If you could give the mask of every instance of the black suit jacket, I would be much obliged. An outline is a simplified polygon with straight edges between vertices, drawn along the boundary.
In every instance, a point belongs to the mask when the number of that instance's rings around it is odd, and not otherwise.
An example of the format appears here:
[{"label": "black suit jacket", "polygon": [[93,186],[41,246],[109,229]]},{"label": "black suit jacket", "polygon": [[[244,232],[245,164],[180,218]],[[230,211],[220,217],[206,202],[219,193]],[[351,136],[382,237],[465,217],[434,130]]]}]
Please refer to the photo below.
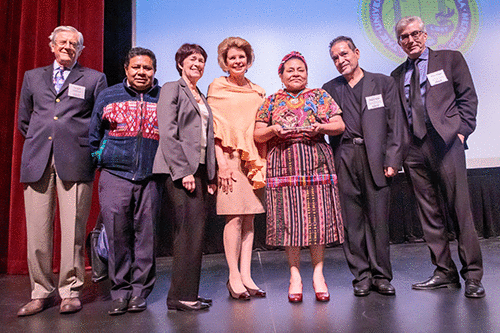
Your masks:
[{"label": "black suit jacket", "polygon": [[[74,182],[81,181],[85,182],[92,181],[94,177],[94,171],[88,138],[90,119],[95,100],[100,92],[107,87],[106,77],[103,73],[81,66],[77,63],[70,72],[59,93],[56,93],[52,79],[53,71],[53,64],[27,71],[24,76],[20,97],[18,116],[18,127],[25,140],[22,153],[20,181],[25,183],[36,182],[41,178],[50,158],[52,151],[58,176],[63,180]],[[84,98],[71,97],[68,93],[70,84],[81,86],[85,87]]]},{"label": "black suit jacket", "polygon": [[[466,138],[473,132],[476,126],[476,118],[478,102],[477,96],[469,69],[465,60],[461,53],[457,51],[447,50],[434,51],[429,48],[428,74],[443,70],[448,81],[431,86],[429,80],[427,80],[426,87],[426,101],[425,106],[431,122],[433,126],[447,145],[453,144],[458,134],[462,134]],[[407,112],[408,104],[404,91],[404,85],[406,66],[406,62],[395,69],[391,74],[396,80],[403,107]]]},{"label": "black suit jacket", "polygon": [[[153,167],[153,173],[159,173],[170,174],[174,181],[189,175],[194,175],[200,163],[201,145],[201,118],[199,106],[186,83],[182,78],[177,81],[169,82],[162,86],[157,108],[158,121],[160,140]],[[214,139],[213,118],[211,110],[204,96],[200,93],[202,99],[209,112],[207,131],[206,164],[209,181],[213,181],[215,177],[215,158]]]},{"label": "black suit jacket", "polygon": [[[384,172],[384,167],[391,167],[398,171],[402,163],[402,158],[404,123],[403,119],[404,115],[400,105],[394,80],[390,77],[380,74],[376,74],[364,71],[364,78],[362,98],[361,125],[369,164],[373,180],[377,186],[385,186],[388,184]],[[323,87],[333,98],[344,112],[344,89],[346,89],[348,84],[342,75],[322,85]],[[377,95],[381,94],[384,106],[376,108],[368,109],[366,97]],[[340,136],[330,137],[330,143],[336,155],[342,139],[343,133]]]}]

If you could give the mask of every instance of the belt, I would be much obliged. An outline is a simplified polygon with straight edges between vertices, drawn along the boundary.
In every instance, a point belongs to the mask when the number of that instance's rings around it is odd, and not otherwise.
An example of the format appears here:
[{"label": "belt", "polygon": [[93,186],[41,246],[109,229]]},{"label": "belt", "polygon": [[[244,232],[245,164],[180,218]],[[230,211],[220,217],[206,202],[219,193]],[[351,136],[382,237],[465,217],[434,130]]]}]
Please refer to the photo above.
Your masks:
[{"label": "belt", "polygon": [[342,144],[349,144],[358,145],[362,145],[364,144],[364,140],[365,139],[361,138],[356,137],[358,138],[344,139],[342,140]]}]

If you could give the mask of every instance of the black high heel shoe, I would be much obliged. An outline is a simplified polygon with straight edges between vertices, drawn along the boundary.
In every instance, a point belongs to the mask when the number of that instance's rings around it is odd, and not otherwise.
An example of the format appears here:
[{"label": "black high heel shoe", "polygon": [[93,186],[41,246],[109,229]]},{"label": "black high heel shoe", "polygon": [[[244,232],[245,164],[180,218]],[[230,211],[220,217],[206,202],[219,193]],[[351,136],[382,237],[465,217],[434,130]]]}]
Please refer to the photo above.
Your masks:
[{"label": "black high heel shoe", "polygon": [[257,289],[252,289],[245,286],[245,287],[250,295],[251,296],[256,297],[260,297],[265,298],[266,296],[266,291],[263,290],[259,288]]},{"label": "black high heel shoe", "polygon": [[187,311],[194,311],[205,310],[209,308],[209,304],[203,302],[197,301],[192,304],[178,300],[167,300],[167,304],[168,310]]},{"label": "black high heel shoe", "polygon": [[228,290],[230,295],[233,299],[242,300],[250,300],[250,295],[248,291],[244,291],[243,293],[235,293],[231,286],[229,280],[228,280],[226,284]]}]

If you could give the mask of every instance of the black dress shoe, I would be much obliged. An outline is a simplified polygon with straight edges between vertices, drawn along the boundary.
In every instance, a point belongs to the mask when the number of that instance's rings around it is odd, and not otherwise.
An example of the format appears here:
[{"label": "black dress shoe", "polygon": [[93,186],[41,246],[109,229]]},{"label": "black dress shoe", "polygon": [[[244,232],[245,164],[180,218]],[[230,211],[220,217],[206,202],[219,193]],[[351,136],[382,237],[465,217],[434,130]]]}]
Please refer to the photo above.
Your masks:
[{"label": "black dress shoe", "polygon": [[353,289],[354,295],[360,297],[370,295],[371,283],[372,282],[363,280],[355,284],[354,283]]},{"label": "black dress shoe", "polygon": [[187,311],[195,311],[204,310],[209,308],[209,304],[203,302],[197,301],[193,304],[191,304],[178,300],[167,300],[167,304],[168,310]]},{"label": "black dress shoe", "polygon": [[485,290],[480,281],[479,280],[471,279],[467,279],[465,282],[465,296],[469,298],[481,298],[485,297]]},{"label": "black dress shoe", "polygon": [[198,296],[197,301],[199,301],[203,303],[209,304],[209,306],[211,306],[213,302],[212,303],[212,299],[208,298],[205,298]]},{"label": "black dress shoe", "polygon": [[375,279],[372,285],[372,289],[380,294],[384,295],[388,295],[391,296],[396,294],[395,289],[393,285],[386,279]]},{"label": "black dress shoe", "polygon": [[118,315],[126,313],[128,308],[128,300],[124,298],[120,298],[113,300],[109,311],[108,312],[109,315]]},{"label": "black dress shoe", "polygon": [[422,282],[413,284],[411,289],[420,290],[430,290],[442,288],[457,288],[457,289],[461,287],[458,276],[453,278],[445,277],[438,275],[434,275],[427,280]]},{"label": "black dress shoe", "polygon": [[128,304],[128,311],[131,312],[139,312],[144,311],[147,307],[147,303],[146,299],[140,296],[133,296],[130,300]]}]

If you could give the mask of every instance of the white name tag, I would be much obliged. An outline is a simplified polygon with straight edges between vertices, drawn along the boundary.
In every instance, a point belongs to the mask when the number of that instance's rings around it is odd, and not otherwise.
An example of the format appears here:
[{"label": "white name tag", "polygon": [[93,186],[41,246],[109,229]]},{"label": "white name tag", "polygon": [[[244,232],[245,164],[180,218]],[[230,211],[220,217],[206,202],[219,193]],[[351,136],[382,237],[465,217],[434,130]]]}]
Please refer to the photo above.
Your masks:
[{"label": "white name tag", "polygon": [[376,95],[368,96],[367,95],[366,100],[368,110],[371,110],[377,108],[384,107],[384,104],[383,99],[381,94]]},{"label": "white name tag", "polygon": [[85,87],[83,86],[73,84],[69,84],[68,96],[78,98],[80,99],[84,99],[85,97]]},{"label": "white name tag", "polygon": [[440,70],[435,72],[427,74],[427,78],[431,86],[432,86],[445,82],[449,81],[448,80],[443,70]]}]

